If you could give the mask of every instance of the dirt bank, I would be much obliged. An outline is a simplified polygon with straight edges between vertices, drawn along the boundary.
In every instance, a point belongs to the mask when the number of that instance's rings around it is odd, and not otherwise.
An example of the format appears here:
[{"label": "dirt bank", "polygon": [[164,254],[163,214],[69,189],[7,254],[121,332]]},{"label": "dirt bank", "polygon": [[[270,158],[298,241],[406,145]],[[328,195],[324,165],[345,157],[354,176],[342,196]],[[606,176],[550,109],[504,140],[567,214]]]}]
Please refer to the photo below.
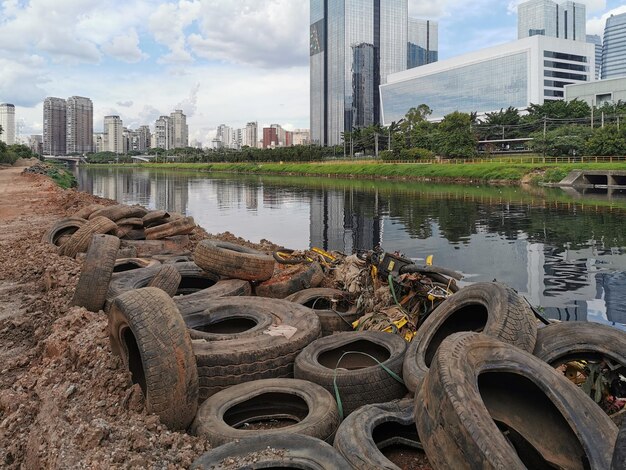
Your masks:
[{"label": "dirt bank", "polygon": [[0,172],[0,468],[7,468],[185,468],[208,447],[204,440],[183,434],[168,431],[160,424],[157,417],[145,414],[141,392],[131,386],[130,376],[111,353],[105,329],[107,317],[79,308],[68,308],[80,271],[80,262],[57,255],[53,247],[40,242],[43,233],[54,221],[94,202],[109,204],[113,202],[75,191],[58,189],[48,178],[37,175],[21,175],[23,168],[2,168]]}]

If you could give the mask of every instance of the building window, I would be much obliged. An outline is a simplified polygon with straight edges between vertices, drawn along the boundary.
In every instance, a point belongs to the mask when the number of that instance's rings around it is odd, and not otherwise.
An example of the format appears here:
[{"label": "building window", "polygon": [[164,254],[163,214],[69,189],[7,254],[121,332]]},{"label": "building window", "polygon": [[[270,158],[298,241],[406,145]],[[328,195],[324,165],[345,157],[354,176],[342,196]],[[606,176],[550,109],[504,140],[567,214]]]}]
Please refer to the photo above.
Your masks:
[{"label": "building window", "polygon": [[553,97],[563,97],[564,95],[563,91],[555,90],[544,90],[544,96]]},{"label": "building window", "polygon": [[566,79],[584,81],[588,81],[588,77],[586,75],[576,74],[564,72],[545,70],[544,73],[544,77],[549,77]]},{"label": "building window", "polygon": [[544,57],[549,58],[553,58],[557,59],[573,61],[586,63],[588,62],[587,57],[583,56],[576,55],[550,51],[544,51]]},{"label": "building window", "polygon": [[557,62],[548,60],[544,60],[544,66],[553,68],[580,71],[586,72],[588,69],[588,67],[584,65],[566,63],[562,62]]},{"label": "building window", "polygon": [[601,106],[605,103],[611,103],[613,100],[612,93],[605,93],[603,94],[596,94],[596,104],[597,106]]},{"label": "building window", "polygon": [[575,83],[573,82],[566,82],[550,80],[544,80],[544,86],[548,87],[563,88],[567,85]]}]

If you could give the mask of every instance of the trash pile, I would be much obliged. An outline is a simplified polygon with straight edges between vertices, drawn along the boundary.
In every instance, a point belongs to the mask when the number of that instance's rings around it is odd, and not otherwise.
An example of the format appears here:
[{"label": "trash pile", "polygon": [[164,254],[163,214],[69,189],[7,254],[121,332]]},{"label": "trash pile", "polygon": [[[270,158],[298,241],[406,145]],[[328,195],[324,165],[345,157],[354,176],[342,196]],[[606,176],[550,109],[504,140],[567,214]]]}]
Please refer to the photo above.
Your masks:
[{"label": "trash pile", "polygon": [[[512,289],[498,282],[476,283],[459,289],[460,273],[433,265],[430,258],[421,266],[397,253],[385,253],[379,248],[351,255],[317,249],[302,251],[280,249],[270,253],[208,237],[193,246],[188,237],[195,227],[193,218],[129,205],[92,206],[58,222],[45,233],[43,240],[57,246],[60,254],[84,260],[72,304],[107,314],[110,347],[132,374],[132,383],[142,391],[147,412],[157,415],[164,426],[204,438],[213,449],[195,461],[191,468],[269,468],[297,464],[298,468],[416,468],[415,461],[424,453],[431,468],[611,468],[611,460],[621,465],[625,439],[607,413],[623,417],[626,376],[626,332],[594,323],[551,323],[539,318],[527,302]],[[391,452],[397,446],[407,451],[402,459]]]}]

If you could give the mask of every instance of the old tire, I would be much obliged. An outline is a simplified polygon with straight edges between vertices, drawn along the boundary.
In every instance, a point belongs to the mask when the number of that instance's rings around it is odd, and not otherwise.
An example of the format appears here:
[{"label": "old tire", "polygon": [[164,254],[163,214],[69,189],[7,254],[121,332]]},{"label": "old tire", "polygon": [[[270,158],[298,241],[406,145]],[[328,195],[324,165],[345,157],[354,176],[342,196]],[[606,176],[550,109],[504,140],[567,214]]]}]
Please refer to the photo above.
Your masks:
[{"label": "old tire", "polygon": [[347,459],[352,469],[367,470],[374,469],[399,470],[398,466],[385,457],[381,451],[388,446],[399,445],[423,450],[415,425],[414,414],[414,405],[412,399],[403,399],[386,403],[366,405],[355,411],[342,422],[337,431],[333,446]]},{"label": "old tire", "polygon": [[317,261],[309,264],[304,264],[291,267],[278,271],[277,275],[271,278],[255,287],[255,293],[257,296],[282,299],[301,290],[318,287],[325,277],[321,267]]},{"label": "old tire", "polygon": [[201,456],[192,464],[191,469],[196,470],[250,470],[274,468],[278,469],[295,468],[303,470],[340,470],[350,468],[345,460],[333,447],[321,440],[300,434],[283,434],[264,435],[246,439],[238,442],[232,442],[209,451]]},{"label": "old tire", "polygon": [[164,223],[169,217],[169,213],[163,210],[154,210],[146,213],[142,218],[144,227],[149,227],[157,225]]},{"label": "old tire", "polygon": [[157,240],[179,235],[185,235],[191,233],[196,226],[193,217],[185,217],[183,218],[174,220],[170,222],[154,227],[145,229],[145,235],[147,240]]},{"label": "old tire", "polygon": [[94,235],[84,261],[81,272],[74,294],[71,304],[77,306],[85,307],[88,311],[97,312],[103,307],[106,298],[109,284],[115,264],[120,241],[116,236],[98,234]]},{"label": "old tire", "polygon": [[[336,402],[330,393],[322,387],[303,380],[277,378],[260,380],[235,385],[212,396],[199,406],[196,417],[191,427],[191,432],[195,435],[204,437],[214,447],[237,440],[256,436],[286,433],[303,434],[329,442],[333,439],[340,421]],[[273,418],[289,418],[297,423],[282,428],[255,430],[237,429],[247,423],[252,423]]]},{"label": "old tire", "polygon": [[626,470],[626,420],[622,425],[619,432],[615,445],[612,462],[611,470]]},{"label": "old tire", "polygon": [[59,254],[74,258],[78,253],[87,251],[93,235],[96,234],[105,234],[114,231],[117,227],[115,223],[104,217],[96,217],[87,222],[73,234],[69,240],[61,246]]},{"label": "old tire", "polygon": [[339,289],[325,288],[312,288],[299,291],[285,298],[287,300],[312,308],[320,320],[322,331],[322,336],[329,336],[335,332],[346,331],[352,331],[353,329],[351,324],[359,318],[356,307],[351,305],[348,299],[348,293]]},{"label": "old tire", "polygon": [[202,312],[208,308],[216,298],[227,297],[250,296],[252,292],[250,282],[237,279],[226,279],[219,281],[212,287],[187,295],[174,297],[174,300],[180,312],[183,317]]},{"label": "old tire", "polygon": [[[152,240],[138,239],[132,240],[128,239],[122,240],[121,248],[134,247],[138,256],[142,257],[167,254],[176,255],[187,252],[190,241],[188,235],[181,235],[161,240]],[[133,233],[133,230],[129,235]]]},{"label": "old tire", "polygon": [[148,283],[147,287],[155,287],[160,289],[167,293],[172,298],[178,291],[182,278],[181,274],[176,268],[176,267],[170,264],[171,265],[162,265],[156,273],[154,277]]},{"label": "old tire", "polygon": [[408,389],[415,393],[426,374],[436,351],[443,339],[453,333],[464,331],[479,331],[529,352],[534,348],[537,330],[535,317],[526,302],[510,288],[500,283],[486,282],[473,284],[462,289],[441,303],[430,315],[418,330],[407,351],[403,371],[403,376]]},{"label": "old tire", "polygon": [[296,358],[293,377],[317,383],[335,395],[334,380],[336,376],[336,383],[343,406],[344,417],[361,406],[368,404],[386,402],[403,397],[406,393],[406,387],[387,373],[377,362],[362,354],[347,354],[337,366],[338,361],[345,352],[356,352],[369,354],[398,376],[402,374],[402,365],[407,345],[403,338],[397,335],[386,333],[370,331],[366,332],[344,332],[318,339],[305,348]]},{"label": "old tire", "polygon": [[436,353],[430,369],[415,399],[415,417],[418,431],[430,462],[434,468],[474,469],[577,468],[609,468],[613,447],[618,429],[604,413],[599,413],[596,405],[592,400],[544,362],[526,352],[483,334],[465,332],[454,334],[444,339]]},{"label": "old tire", "polygon": [[202,268],[208,271],[215,272],[226,277],[251,281],[264,281],[272,277],[274,269],[274,261],[273,257],[243,246],[217,240],[206,239],[202,241],[197,245],[193,255],[194,261]]},{"label": "old tire", "polygon": [[96,211],[89,215],[89,221],[97,217],[105,217],[115,222],[122,219],[128,218],[143,217],[147,211],[145,208],[138,206],[130,206],[122,204],[110,206]]},{"label": "old tire", "polygon": [[74,217],[88,219],[91,214],[98,210],[108,207],[102,204],[91,204],[81,209],[72,216]]},{"label": "old tire", "polygon": [[113,273],[124,272],[158,265],[162,264],[158,260],[154,259],[144,258],[118,258],[116,261]]},{"label": "old tire", "polygon": [[59,240],[63,237],[70,236],[87,223],[85,219],[77,217],[70,217],[68,218],[64,218],[57,221],[45,232],[42,238],[42,243],[48,243],[52,245],[59,246],[63,243]]},{"label": "old tire", "polygon": [[133,381],[141,386],[146,400],[147,411],[158,415],[162,423],[172,429],[179,430],[186,429],[195,417],[198,400],[198,376],[190,338],[181,316],[171,298],[162,290],[154,288],[145,288],[124,293],[115,299],[108,314],[108,330],[113,352],[120,356],[133,375]]},{"label": "old tire", "polygon": [[185,317],[185,322],[192,330],[190,334],[195,338],[193,345],[196,357],[200,379],[200,399],[204,399],[227,387],[248,381],[269,378],[284,378],[293,377],[293,368],[296,355],[306,346],[319,337],[321,331],[319,321],[310,309],[290,302],[252,297],[228,297],[213,300],[210,307],[201,313]]},{"label": "old tire", "polygon": [[140,228],[143,228],[143,219],[139,217],[130,217],[132,218],[127,218],[121,219],[117,221],[116,222],[118,226],[122,226],[127,225]]}]

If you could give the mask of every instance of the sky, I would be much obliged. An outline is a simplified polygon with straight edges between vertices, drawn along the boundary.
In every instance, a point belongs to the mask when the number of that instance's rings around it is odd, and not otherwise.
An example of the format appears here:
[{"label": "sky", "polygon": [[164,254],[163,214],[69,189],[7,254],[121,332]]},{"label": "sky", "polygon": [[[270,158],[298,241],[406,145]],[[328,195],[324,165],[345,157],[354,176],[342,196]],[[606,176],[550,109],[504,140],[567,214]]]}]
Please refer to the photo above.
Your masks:
[{"label": "sky", "polygon": [[[221,123],[237,128],[256,120],[262,127],[276,122],[288,129],[309,127],[309,0],[0,0],[0,102],[15,103],[20,135],[42,134],[42,103],[45,96],[67,97],[76,95],[90,97],[94,104],[94,132],[102,131],[104,115],[120,115],[125,126],[135,129],[144,123],[153,127],[156,118],[182,108],[188,119],[190,138],[208,145]],[[409,0],[409,16],[439,21],[440,60],[493,45],[515,40],[517,35],[517,0]],[[626,12],[625,0],[578,0],[587,5],[587,34],[601,34],[608,14]]]}]

